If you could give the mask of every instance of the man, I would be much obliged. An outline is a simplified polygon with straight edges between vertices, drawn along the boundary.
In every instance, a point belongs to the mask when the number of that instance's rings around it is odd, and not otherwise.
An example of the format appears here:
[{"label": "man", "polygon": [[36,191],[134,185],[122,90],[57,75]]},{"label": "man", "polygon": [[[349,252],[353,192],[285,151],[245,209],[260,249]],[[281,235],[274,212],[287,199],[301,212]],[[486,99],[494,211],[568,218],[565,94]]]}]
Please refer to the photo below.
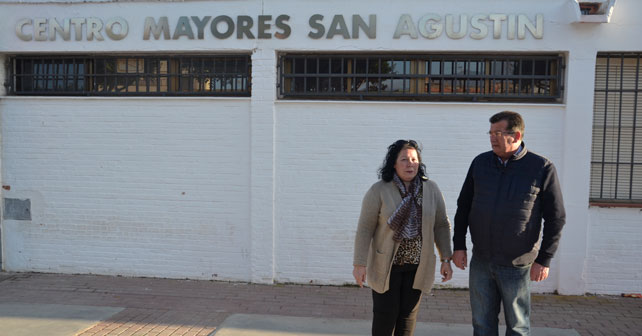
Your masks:
[{"label": "man", "polygon": [[547,159],[527,150],[523,142],[524,123],[520,114],[506,110],[490,117],[491,124],[489,133],[492,150],[478,155],[471,164],[457,202],[458,206],[455,217],[453,262],[463,271],[467,266],[466,233],[469,228],[473,244],[473,255],[470,263],[469,286],[473,319],[474,335],[498,335],[498,318],[501,302],[503,306],[507,328],[506,335],[530,335],[530,281],[544,281],[548,276],[550,262],[558,246],[562,228],[565,223],[565,214],[560,186],[554,164]]}]

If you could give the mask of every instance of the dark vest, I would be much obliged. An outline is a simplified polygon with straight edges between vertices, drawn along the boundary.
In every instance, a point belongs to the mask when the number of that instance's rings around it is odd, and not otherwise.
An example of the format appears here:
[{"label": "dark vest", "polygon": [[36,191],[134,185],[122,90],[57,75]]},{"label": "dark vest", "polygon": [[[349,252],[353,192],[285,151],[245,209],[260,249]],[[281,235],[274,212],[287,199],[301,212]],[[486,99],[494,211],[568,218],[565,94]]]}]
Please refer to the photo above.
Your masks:
[{"label": "dark vest", "polygon": [[474,194],[469,215],[469,228],[474,247],[473,254],[503,265],[526,265],[532,263],[538,254],[542,224],[541,193],[545,171],[544,166],[552,164],[547,159],[529,151],[524,147],[517,157],[512,157],[505,167],[492,151],[480,154],[473,163]]}]

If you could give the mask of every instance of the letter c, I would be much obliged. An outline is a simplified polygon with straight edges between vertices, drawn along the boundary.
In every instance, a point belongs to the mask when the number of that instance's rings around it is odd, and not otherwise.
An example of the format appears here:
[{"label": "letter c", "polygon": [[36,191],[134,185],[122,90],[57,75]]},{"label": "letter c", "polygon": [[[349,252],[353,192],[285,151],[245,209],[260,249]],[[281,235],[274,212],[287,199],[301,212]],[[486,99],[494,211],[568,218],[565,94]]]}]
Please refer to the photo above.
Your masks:
[{"label": "letter c", "polygon": [[23,33],[23,27],[27,25],[32,25],[32,20],[30,19],[22,19],[20,20],[19,20],[15,27],[15,30],[17,37],[24,41],[31,41],[33,37],[31,36],[33,35],[28,35]]}]

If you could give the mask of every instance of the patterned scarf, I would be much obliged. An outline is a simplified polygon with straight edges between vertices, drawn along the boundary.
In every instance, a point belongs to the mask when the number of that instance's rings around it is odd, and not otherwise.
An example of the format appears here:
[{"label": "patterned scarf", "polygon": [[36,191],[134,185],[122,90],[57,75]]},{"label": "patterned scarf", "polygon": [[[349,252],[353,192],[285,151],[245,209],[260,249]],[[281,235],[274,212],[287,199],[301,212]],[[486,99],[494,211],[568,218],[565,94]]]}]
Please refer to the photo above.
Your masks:
[{"label": "patterned scarf", "polygon": [[398,242],[404,239],[414,238],[421,234],[422,202],[422,180],[418,175],[410,183],[408,190],[395,172],[393,181],[400,191],[402,197],[402,201],[387,222],[390,227],[395,233],[393,239]]}]

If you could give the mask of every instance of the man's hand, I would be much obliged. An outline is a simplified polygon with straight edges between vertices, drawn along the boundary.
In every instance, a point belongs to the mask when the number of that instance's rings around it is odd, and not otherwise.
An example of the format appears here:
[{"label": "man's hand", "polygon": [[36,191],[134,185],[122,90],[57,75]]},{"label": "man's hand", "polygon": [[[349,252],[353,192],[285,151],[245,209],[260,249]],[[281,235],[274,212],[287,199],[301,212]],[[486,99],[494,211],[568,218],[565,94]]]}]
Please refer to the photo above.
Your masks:
[{"label": "man's hand", "polygon": [[535,281],[538,282],[547,279],[549,272],[549,267],[546,267],[539,264],[535,262],[531,267],[530,273],[530,277],[531,281]]},{"label": "man's hand", "polygon": [[463,270],[467,267],[467,251],[465,250],[455,250],[452,259],[456,267],[457,267]]},{"label": "man's hand", "polygon": [[354,264],[353,275],[359,287],[363,288],[363,285],[366,281],[366,266],[355,265]]}]

